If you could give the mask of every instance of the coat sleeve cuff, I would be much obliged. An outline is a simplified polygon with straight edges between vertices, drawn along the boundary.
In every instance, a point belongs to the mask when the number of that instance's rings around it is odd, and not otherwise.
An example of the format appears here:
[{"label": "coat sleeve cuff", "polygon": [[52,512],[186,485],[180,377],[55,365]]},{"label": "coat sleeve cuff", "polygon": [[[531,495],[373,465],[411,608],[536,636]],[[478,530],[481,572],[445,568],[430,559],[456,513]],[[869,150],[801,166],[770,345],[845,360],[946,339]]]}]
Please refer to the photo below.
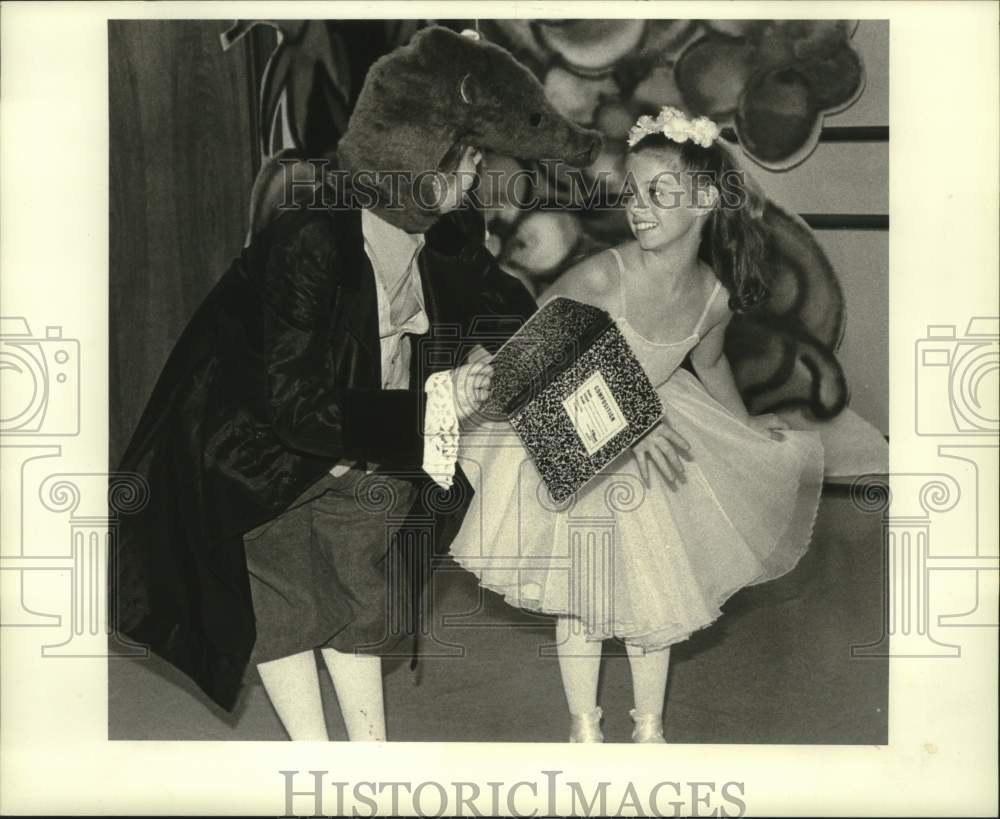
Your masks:
[{"label": "coat sleeve cuff", "polygon": [[424,438],[423,469],[442,489],[450,489],[453,483],[458,455],[459,425],[454,399],[451,371],[442,371],[432,375],[425,381],[425,391],[427,395],[427,404],[424,422]]}]

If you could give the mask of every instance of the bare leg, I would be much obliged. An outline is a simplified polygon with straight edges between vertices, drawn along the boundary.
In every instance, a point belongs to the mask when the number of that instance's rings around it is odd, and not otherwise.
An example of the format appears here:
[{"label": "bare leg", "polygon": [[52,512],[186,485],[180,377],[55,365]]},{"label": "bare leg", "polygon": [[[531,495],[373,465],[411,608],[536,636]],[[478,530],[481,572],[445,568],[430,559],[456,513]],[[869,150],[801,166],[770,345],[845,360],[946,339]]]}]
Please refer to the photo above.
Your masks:
[{"label": "bare leg", "polygon": [[601,711],[597,705],[597,690],[602,651],[602,642],[585,640],[578,620],[570,617],[558,617],[556,626],[557,648],[560,670],[573,725],[570,742],[600,742],[604,740],[600,730]]},{"label": "bare leg", "polygon": [[301,653],[257,665],[265,690],[291,741],[327,741],[328,737],[322,703],[314,652],[310,650]]},{"label": "bare leg", "polygon": [[635,725],[633,740],[639,742],[663,742],[662,729],[664,703],[670,655],[669,648],[652,651],[626,644],[632,676],[635,705],[632,715]]},{"label": "bare leg", "polygon": [[343,653],[330,648],[322,648],[321,653],[331,676],[350,741],[386,741],[386,733],[381,664],[380,657]]}]

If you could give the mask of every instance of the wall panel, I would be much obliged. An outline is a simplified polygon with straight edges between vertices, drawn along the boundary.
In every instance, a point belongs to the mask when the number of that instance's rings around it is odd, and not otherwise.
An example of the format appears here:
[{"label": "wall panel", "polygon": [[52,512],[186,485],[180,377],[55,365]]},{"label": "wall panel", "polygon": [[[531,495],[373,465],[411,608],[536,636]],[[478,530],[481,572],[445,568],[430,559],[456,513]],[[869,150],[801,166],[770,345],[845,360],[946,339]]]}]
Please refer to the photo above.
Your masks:
[{"label": "wall panel", "polygon": [[255,150],[252,131],[252,82],[243,43],[224,53],[217,38],[226,21],[118,21],[109,22],[110,198],[110,291],[111,463],[116,465],[167,355],[194,310],[243,245]]}]

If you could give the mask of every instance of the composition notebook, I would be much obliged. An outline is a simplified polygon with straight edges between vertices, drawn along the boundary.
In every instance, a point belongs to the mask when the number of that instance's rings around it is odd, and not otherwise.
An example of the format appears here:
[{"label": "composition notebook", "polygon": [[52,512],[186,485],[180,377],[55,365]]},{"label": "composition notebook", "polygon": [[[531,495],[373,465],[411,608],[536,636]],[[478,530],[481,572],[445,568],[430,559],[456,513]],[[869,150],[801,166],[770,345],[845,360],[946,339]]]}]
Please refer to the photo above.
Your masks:
[{"label": "composition notebook", "polygon": [[571,496],[632,445],[662,417],[663,409],[658,394],[613,319],[603,310],[562,296],[546,303],[494,355],[491,395],[482,411],[490,416],[507,418],[533,460],[554,501],[559,502]]}]

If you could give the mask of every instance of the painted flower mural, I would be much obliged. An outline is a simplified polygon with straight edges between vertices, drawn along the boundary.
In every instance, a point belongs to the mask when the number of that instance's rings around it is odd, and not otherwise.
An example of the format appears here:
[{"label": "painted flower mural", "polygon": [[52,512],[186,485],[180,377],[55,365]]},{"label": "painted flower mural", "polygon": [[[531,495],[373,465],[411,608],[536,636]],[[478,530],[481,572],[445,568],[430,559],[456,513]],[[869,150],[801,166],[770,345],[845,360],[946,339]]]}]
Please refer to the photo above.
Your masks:
[{"label": "painted flower mural", "polygon": [[[763,166],[778,170],[791,167],[806,159],[816,146],[824,116],[849,106],[864,89],[864,65],[850,38],[856,26],[856,21],[814,20],[810,21],[737,21],[724,25],[709,22],[706,33],[687,47],[674,63],[675,80],[686,106],[696,113],[732,121],[745,153]],[[729,77],[727,82],[716,82],[718,77]]]},{"label": "painted flower mural", "polygon": [[[542,79],[551,101],[573,120],[600,129],[607,136],[604,151],[588,172],[616,194],[624,181],[624,158],[628,131],[641,116],[655,116],[665,104],[731,127],[746,158],[772,170],[785,170],[804,161],[817,146],[824,116],[851,104],[864,89],[863,61],[851,42],[856,21],[730,21],[610,20],[557,21],[493,20],[479,23],[485,35],[509,48]],[[848,387],[836,355],[844,330],[844,301],[835,272],[807,225],[771,202],[763,215],[772,235],[773,297],[761,311],[734,319],[727,337],[727,351],[743,396],[754,413],[792,407],[807,408],[816,418],[832,418],[847,405]],[[551,213],[491,215],[491,228],[501,235],[494,241],[501,263],[540,292],[577,258],[629,237],[621,211],[595,210],[557,221]]]},{"label": "painted flower mural", "polygon": [[667,104],[732,125],[746,154],[767,168],[784,169],[803,161],[815,149],[824,116],[849,106],[864,88],[864,63],[850,40],[858,22],[838,20],[765,20],[735,21],[603,20],[558,21],[493,20],[480,23],[485,34],[506,46],[542,78],[553,101],[560,101],[566,114],[588,124],[599,125],[604,104],[625,101],[632,123],[640,114],[652,114]]},{"label": "painted flower mural", "polygon": [[[458,29],[477,25],[483,36],[507,48],[538,76],[551,102],[568,117],[605,133],[606,146],[587,174],[605,196],[614,196],[623,185],[626,135],[641,115],[655,116],[665,104],[707,117],[728,128],[749,161],[772,170],[785,170],[804,161],[817,146],[825,115],[850,105],[864,89],[864,65],[851,40],[856,22],[831,20],[676,21],[672,20],[486,20],[441,22]],[[796,406],[821,419],[835,416],[847,405],[848,389],[835,354],[844,330],[844,299],[835,273],[809,228],[797,217],[769,202],[763,217],[771,232],[771,258],[776,278],[771,299],[763,310],[733,320],[726,347],[739,387],[753,413]],[[278,44],[263,75],[260,115],[261,148],[265,161],[254,192],[255,225],[279,193],[273,165],[265,160],[281,152],[316,157],[331,152],[371,62],[412,35],[418,21],[262,21],[279,30]],[[499,207],[488,209],[489,246],[505,269],[521,278],[538,295],[577,259],[629,237],[622,209],[586,208],[573,181],[552,172],[530,175],[515,157],[486,156],[487,167],[501,173]],[[540,210],[518,204],[552,198],[556,193],[571,206],[563,210]],[[254,22],[239,21],[223,37],[226,44],[242,37]]]}]

